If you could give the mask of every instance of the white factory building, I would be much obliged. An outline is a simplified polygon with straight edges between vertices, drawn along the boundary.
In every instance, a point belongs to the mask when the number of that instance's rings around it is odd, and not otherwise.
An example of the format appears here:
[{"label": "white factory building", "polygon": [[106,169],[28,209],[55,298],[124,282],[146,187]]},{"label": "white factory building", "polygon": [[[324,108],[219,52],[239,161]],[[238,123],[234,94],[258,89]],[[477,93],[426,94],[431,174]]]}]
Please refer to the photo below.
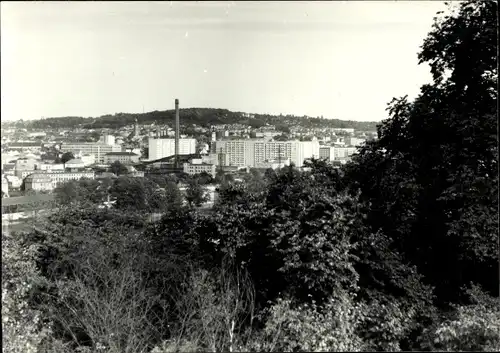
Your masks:
[{"label": "white factory building", "polygon": [[[175,155],[175,138],[153,137],[149,137],[149,141],[148,145],[149,149],[149,160],[156,160],[167,157]],[[196,154],[196,139],[192,138],[179,138],[179,154],[183,155]]]},{"label": "white factory building", "polygon": [[116,144],[96,143],[65,143],[61,145],[61,152],[73,152],[76,156],[76,154],[85,155],[83,154],[93,155],[96,163],[105,163],[105,154],[112,152],[122,152],[122,147]]}]

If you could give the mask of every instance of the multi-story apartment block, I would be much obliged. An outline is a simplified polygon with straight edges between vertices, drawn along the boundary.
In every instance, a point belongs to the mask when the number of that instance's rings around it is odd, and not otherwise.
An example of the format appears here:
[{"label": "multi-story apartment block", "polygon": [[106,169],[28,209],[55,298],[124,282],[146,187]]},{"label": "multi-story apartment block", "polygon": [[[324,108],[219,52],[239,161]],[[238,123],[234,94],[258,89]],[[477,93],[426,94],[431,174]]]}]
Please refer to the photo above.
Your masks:
[{"label": "multi-story apartment block", "polygon": [[356,147],[333,146],[321,146],[319,151],[321,159],[325,159],[329,161],[340,160],[349,158],[358,151]]},{"label": "multi-story apartment block", "polygon": [[112,152],[121,152],[121,146],[116,144],[96,143],[65,143],[61,145],[61,152],[72,152],[75,154],[90,154],[95,156],[95,161],[98,163],[105,163],[105,154]]},{"label": "multi-story apartment block", "polygon": [[[167,157],[175,155],[175,139],[169,138],[163,138],[161,137],[157,138],[149,137],[149,155],[148,160],[156,160]],[[192,138],[179,138],[179,154],[183,155],[196,154],[196,139]]]},{"label": "multi-story apartment block", "polygon": [[334,160],[334,155],[335,157],[334,151],[335,147],[329,146],[321,146],[319,150],[320,159],[324,159],[328,161],[330,161]]},{"label": "multi-story apartment block", "polygon": [[293,163],[298,167],[303,166],[304,160],[310,158],[319,158],[319,143],[317,140],[309,141],[276,141],[260,139],[248,139],[244,140],[228,140],[217,141],[213,144],[215,149],[213,152],[222,155],[225,163],[225,165],[245,167],[255,167],[259,164],[266,161],[284,161],[288,160]]}]

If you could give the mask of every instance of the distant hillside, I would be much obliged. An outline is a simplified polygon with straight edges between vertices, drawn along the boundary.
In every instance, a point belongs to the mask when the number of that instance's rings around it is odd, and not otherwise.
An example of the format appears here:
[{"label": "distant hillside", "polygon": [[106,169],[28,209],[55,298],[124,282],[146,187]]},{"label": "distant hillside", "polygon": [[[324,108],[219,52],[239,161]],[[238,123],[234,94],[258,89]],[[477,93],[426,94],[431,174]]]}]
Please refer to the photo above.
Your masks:
[{"label": "distant hillside", "polygon": [[[301,117],[290,115],[281,115],[253,114],[254,118],[248,118],[245,113],[239,112],[233,112],[226,109],[202,108],[186,108],[180,110],[181,125],[188,125],[195,124],[201,126],[208,127],[214,124],[234,124],[238,123],[258,127],[262,126],[266,124],[277,125],[294,126],[298,125],[309,128],[318,127],[345,128],[353,128],[357,130],[375,130],[378,122],[367,122],[345,121],[337,119],[327,119],[321,118]],[[19,122],[13,122],[7,125],[13,126],[40,129],[63,128],[72,128],[79,127],[91,129],[110,128],[115,129],[134,123],[136,118],[140,124],[149,124],[153,123],[173,125],[175,118],[175,110],[169,110],[165,111],[154,111],[140,114],[120,113],[93,118],[73,117],[66,117],[48,118],[36,120]]]}]

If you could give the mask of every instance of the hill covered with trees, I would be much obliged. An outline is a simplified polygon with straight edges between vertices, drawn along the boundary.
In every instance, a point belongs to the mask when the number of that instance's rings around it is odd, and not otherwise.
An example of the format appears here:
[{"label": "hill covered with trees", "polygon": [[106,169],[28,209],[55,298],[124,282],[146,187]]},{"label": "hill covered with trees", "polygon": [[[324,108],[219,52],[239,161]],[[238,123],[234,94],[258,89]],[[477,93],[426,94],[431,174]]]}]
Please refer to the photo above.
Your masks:
[{"label": "hill covered with trees", "polygon": [[[240,112],[233,112],[226,109],[204,108],[182,108],[180,110],[181,124],[186,125],[195,124],[199,126],[208,127],[215,124],[243,124],[258,128],[266,124],[275,125],[285,125],[290,126],[297,125],[310,128],[315,127],[348,128],[355,128],[356,130],[371,131],[375,131],[377,122],[369,122],[345,121],[344,120],[306,117],[301,117],[289,115],[250,114],[251,117],[244,113]],[[81,127],[90,129],[109,128],[114,129],[134,123],[136,119],[141,124],[161,124],[174,125],[175,121],[175,109],[163,111],[155,111],[144,113],[130,114],[132,113],[120,113],[93,118],[73,117],[64,117],[46,118],[37,120],[8,123],[13,126],[41,129],[62,128],[70,128]]]}]

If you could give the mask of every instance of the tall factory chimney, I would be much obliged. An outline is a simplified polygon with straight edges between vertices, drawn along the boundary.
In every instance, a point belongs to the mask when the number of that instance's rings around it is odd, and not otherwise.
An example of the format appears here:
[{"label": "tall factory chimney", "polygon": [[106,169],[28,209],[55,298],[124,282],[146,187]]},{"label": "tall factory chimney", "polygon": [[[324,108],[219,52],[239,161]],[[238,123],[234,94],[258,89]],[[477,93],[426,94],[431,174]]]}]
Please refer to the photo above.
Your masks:
[{"label": "tall factory chimney", "polygon": [[179,100],[175,98],[175,167],[179,169],[179,126],[180,124],[179,119]]}]

